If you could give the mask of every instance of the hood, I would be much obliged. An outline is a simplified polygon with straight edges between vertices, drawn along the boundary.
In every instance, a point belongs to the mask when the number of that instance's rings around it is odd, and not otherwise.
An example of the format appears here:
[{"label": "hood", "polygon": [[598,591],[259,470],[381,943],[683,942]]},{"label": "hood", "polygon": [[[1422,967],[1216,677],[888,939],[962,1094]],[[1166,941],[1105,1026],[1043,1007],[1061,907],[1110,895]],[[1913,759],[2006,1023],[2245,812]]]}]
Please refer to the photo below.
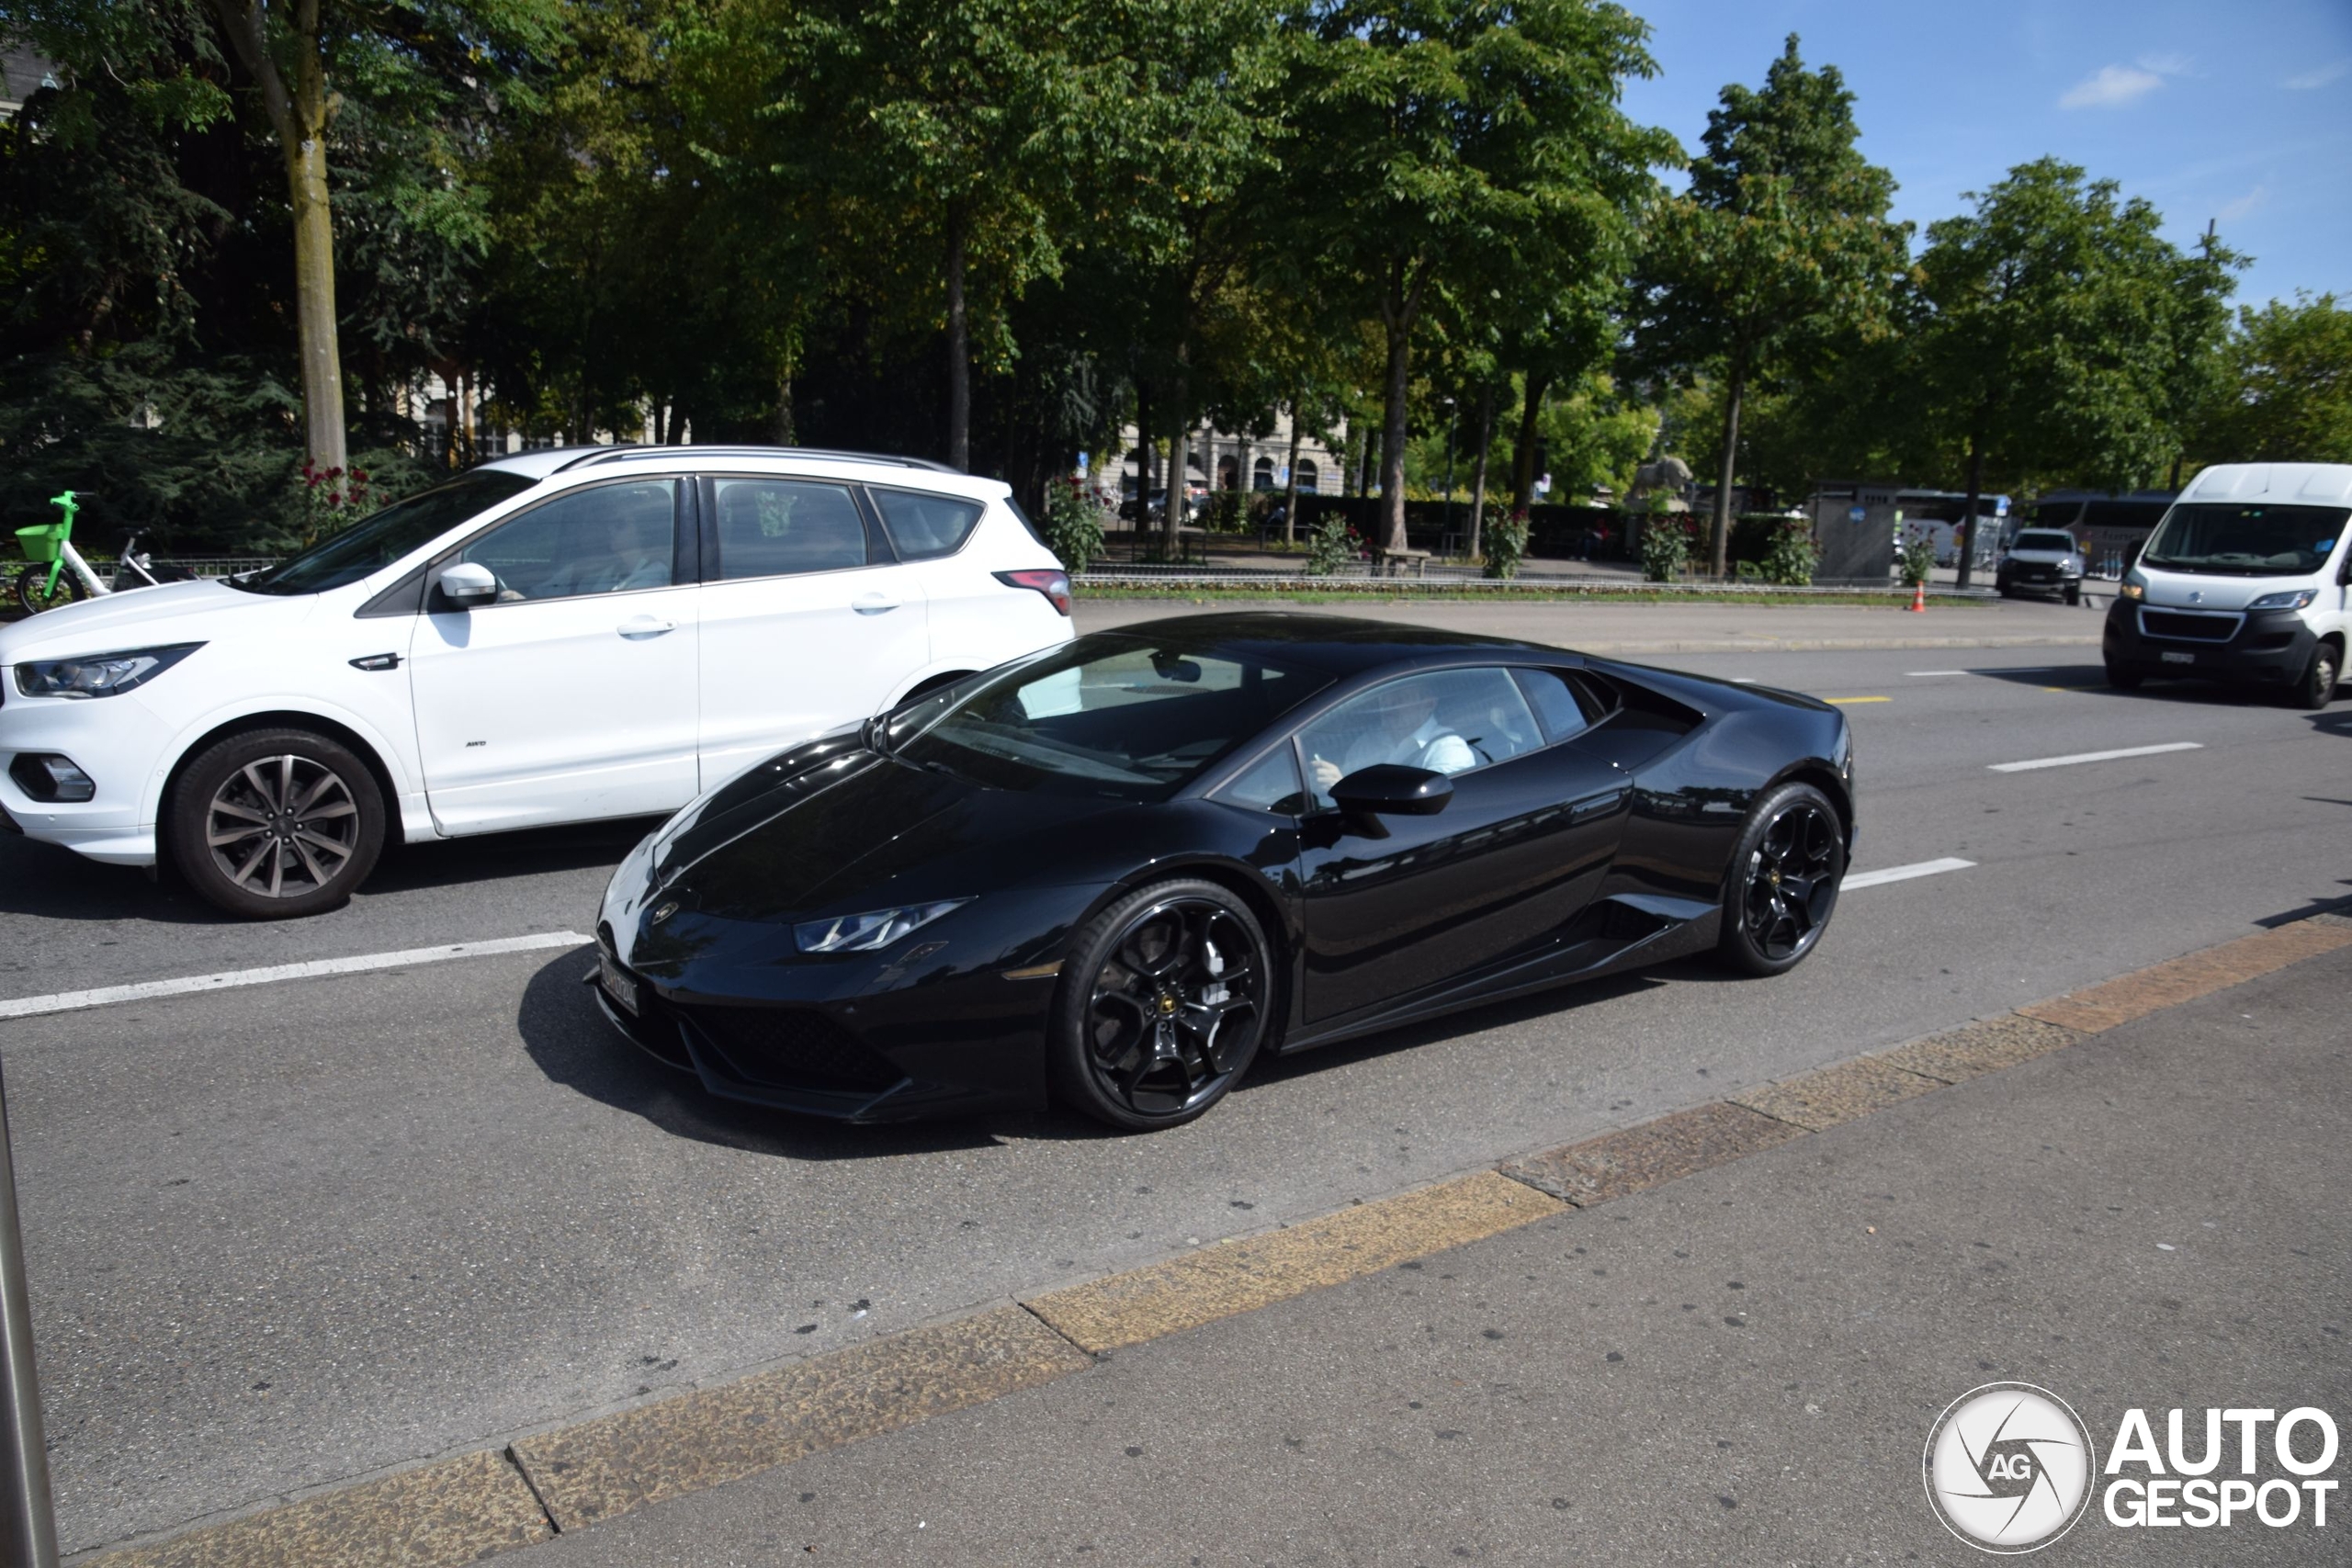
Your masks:
[{"label": "hood", "polygon": [[767,790],[744,792],[724,811],[709,813],[657,850],[654,879],[663,895],[705,916],[726,919],[780,921],[943,897],[966,897],[1016,882],[1050,880],[1058,864],[1055,843],[1079,821],[1130,807],[1126,803],[989,788],[860,749],[784,777]]},{"label": "hood", "polygon": [[2254,599],[2285,591],[2319,586],[2326,581],[2324,574],[2285,574],[2263,577],[2245,577],[2217,574],[2167,572],[2142,567],[2136,570],[2145,585],[2143,604],[2153,607],[2229,612],[2242,610]]},{"label": "hood", "polygon": [[283,597],[249,593],[211,580],[172,583],[130,591],[59,607],[0,628],[0,666],[47,658],[77,656],[159,644],[208,641],[265,628],[274,634],[311,615],[319,600],[315,594]]}]

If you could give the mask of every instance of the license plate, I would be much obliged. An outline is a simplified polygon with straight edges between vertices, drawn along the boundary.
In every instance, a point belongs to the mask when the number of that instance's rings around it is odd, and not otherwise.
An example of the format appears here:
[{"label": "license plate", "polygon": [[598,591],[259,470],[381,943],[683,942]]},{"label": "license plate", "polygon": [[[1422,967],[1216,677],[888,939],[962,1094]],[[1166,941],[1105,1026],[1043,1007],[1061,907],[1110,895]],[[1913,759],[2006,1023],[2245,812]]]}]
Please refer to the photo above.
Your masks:
[{"label": "license plate", "polygon": [[609,954],[600,954],[600,980],[604,988],[616,1003],[632,1015],[637,1014],[639,1008],[637,982],[622,971]]},{"label": "license plate", "polygon": [[2163,662],[2179,664],[2194,664],[2196,657],[2192,652],[2165,650],[2161,652],[2160,658]]}]

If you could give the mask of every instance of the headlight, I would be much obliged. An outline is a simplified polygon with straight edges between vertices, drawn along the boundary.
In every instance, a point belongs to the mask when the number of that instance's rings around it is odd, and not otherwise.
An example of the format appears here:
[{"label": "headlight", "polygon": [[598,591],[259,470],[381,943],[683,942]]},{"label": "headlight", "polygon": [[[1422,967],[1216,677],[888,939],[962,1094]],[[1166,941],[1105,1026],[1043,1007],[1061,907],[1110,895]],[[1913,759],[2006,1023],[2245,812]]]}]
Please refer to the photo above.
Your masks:
[{"label": "headlight", "polygon": [[148,682],[202,647],[203,643],[187,643],[22,664],[17,667],[17,683],[23,695],[35,697],[93,698],[122,694]]},{"label": "headlight", "polygon": [[906,935],[973,900],[967,897],[880,910],[797,924],[793,928],[797,947],[806,953],[874,951],[886,947]]},{"label": "headlight", "polygon": [[2120,592],[2122,598],[2133,600],[2144,599],[2145,584],[2143,581],[2127,577],[2120,588]]},{"label": "headlight", "polygon": [[2314,589],[2281,592],[2259,596],[2248,604],[2247,610],[2299,610],[2310,605],[2316,596]]}]

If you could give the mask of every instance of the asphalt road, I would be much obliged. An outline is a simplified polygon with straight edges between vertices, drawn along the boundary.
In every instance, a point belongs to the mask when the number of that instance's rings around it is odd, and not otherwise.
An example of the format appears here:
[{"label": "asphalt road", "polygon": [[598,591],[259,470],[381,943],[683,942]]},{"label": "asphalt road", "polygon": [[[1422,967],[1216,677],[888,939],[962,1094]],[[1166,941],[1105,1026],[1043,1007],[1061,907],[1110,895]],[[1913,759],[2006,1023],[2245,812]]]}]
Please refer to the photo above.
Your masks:
[{"label": "asphalt road", "polygon": [[[1857,732],[1864,804],[1858,872],[1955,856],[1973,868],[1850,892],[1820,952],[1779,982],[1727,984],[1695,964],[1462,1017],[1275,1065],[1198,1125],[1130,1139],[1056,1114],[888,1131],[830,1129],[714,1103],[610,1037],[579,985],[585,957],[567,950],[461,961],[1,1022],[62,1529],[75,1550],[145,1534],[861,1338],[1490,1163],[2049,995],[2333,902],[2352,887],[2346,765],[2352,701],[2316,716],[2181,687],[2108,694],[2081,649],[1687,655],[1661,661],[1849,699]],[[345,912],[293,926],[227,925],[170,889],[15,840],[0,842],[0,998],[587,926],[605,877],[635,828],[414,850]],[[2199,749],[2008,774],[1992,763],[2187,741]]]}]

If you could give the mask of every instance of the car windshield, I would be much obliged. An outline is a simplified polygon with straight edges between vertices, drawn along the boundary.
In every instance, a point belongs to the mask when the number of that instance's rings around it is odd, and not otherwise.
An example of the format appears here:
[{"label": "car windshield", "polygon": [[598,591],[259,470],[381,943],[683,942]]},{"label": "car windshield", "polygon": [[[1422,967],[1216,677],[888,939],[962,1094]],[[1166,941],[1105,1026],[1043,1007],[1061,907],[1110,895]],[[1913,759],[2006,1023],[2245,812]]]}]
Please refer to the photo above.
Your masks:
[{"label": "car windshield", "polygon": [[936,769],[989,787],[1151,801],[1166,799],[1206,767],[1330,682],[1328,675],[1173,641],[1122,634],[1098,634],[943,694],[939,704],[918,704],[891,719],[886,742],[894,755],[913,765]]},{"label": "car windshield", "polygon": [[2192,503],[2175,506],[2141,557],[2141,565],[2178,572],[2256,576],[2305,575],[2319,571],[2332,553],[2348,513],[2341,507],[2249,505],[2228,503]]},{"label": "car windshield", "polygon": [[322,592],[357,581],[395,562],[454,527],[534,486],[536,479],[503,470],[478,469],[447,483],[393,503],[335,536],[266,570],[229,581],[232,586],[249,592],[282,595]]},{"label": "car windshield", "polygon": [[2070,552],[2074,547],[2074,542],[2070,536],[2062,533],[2028,531],[2018,535],[2012,548],[2020,551]]}]

